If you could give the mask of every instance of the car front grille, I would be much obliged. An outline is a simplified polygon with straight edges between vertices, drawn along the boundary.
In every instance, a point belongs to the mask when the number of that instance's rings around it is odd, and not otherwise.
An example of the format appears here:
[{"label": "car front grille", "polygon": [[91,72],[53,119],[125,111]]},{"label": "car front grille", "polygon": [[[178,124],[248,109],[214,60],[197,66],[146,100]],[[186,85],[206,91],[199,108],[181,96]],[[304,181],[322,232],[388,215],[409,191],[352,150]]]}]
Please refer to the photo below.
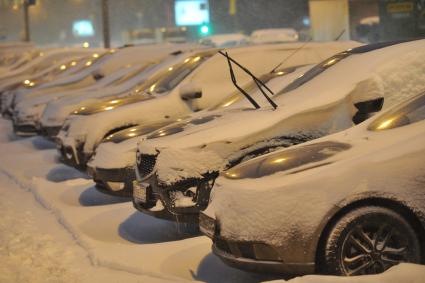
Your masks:
[{"label": "car front grille", "polygon": [[138,154],[137,159],[137,165],[140,177],[145,177],[151,174],[153,171],[156,163],[157,155]]}]

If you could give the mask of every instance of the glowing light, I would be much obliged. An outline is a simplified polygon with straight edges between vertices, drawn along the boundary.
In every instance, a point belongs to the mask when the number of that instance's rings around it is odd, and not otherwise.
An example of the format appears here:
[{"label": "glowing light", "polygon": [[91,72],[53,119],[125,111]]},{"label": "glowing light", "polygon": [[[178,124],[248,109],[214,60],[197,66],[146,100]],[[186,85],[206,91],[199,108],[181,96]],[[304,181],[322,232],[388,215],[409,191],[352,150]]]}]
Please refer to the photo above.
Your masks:
[{"label": "glowing light", "polygon": [[133,132],[137,131],[137,128],[134,128],[129,130],[131,131],[129,132]]},{"label": "glowing light", "polygon": [[186,58],[188,59],[185,59],[184,63],[186,63],[190,61],[190,58]]},{"label": "glowing light", "polygon": [[226,173],[226,175],[232,177],[232,178],[236,178],[238,175],[235,173]]},{"label": "glowing light", "polygon": [[377,128],[379,130],[385,129],[386,128],[392,124],[394,120],[395,119],[391,119],[387,120],[381,123]]},{"label": "glowing light", "polygon": [[85,65],[85,66],[89,67],[88,66],[92,65],[92,61],[87,61]]},{"label": "glowing light", "polygon": [[29,80],[25,80],[24,83],[26,85],[28,85],[32,82]]},{"label": "glowing light", "polygon": [[114,107],[113,106],[110,106],[103,108],[107,111],[114,109]]},{"label": "glowing light", "polygon": [[112,104],[116,104],[120,102],[120,100],[113,100],[108,103]]},{"label": "glowing light", "polygon": [[336,58],[332,59],[325,63],[323,66],[328,67],[326,66],[330,66],[335,63],[336,63],[336,59],[334,59]]},{"label": "glowing light", "polygon": [[287,160],[287,158],[280,158],[273,160],[272,163],[281,163]]},{"label": "glowing light", "polygon": [[36,83],[32,82],[28,85],[31,87],[33,87],[35,84]]},{"label": "glowing light", "polygon": [[153,92],[155,90],[156,84],[155,84],[151,86],[149,90],[151,91],[149,92]]},{"label": "glowing light", "polygon": [[76,66],[77,62],[75,61],[73,61],[69,64],[72,66]]},{"label": "glowing light", "polygon": [[84,48],[89,48],[90,46],[91,45],[87,42],[84,42],[83,45]]},{"label": "glowing light", "polygon": [[129,133],[128,135],[129,137],[133,137],[136,136],[136,133]]},{"label": "glowing light", "polygon": [[205,25],[201,27],[201,33],[204,34],[208,34],[209,32],[209,27],[206,25]]},{"label": "glowing light", "polygon": [[169,67],[168,70],[171,71],[173,70],[173,67]]},{"label": "glowing light", "polygon": [[194,62],[198,62],[201,58],[202,57],[198,56],[193,59]]},{"label": "glowing light", "polygon": [[160,136],[165,136],[166,134],[167,133],[163,132],[158,135]]},{"label": "glowing light", "polygon": [[278,74],[276,75],[279,75],[280,76],[285,74],[285,72],[281,71],[276,73]]},{"label": "glowing light", "polygon": [[182,120],[183,119],[179,118],[175,121],[181,122]]},{"label": "glowing light", "polygon": [[60,70],[65,70],[67,68],[66,65],[61,65],[60,68]]},{"label": "glowing light", "polygon": [[115,49],[111,49],[109,52],[111,53],[115,53],[117,51]]},{"label": "glowing light", "polygon": [[98,58],[99,56],[100,55],[96,53],[94,54],[93,55],[94,58]]}]

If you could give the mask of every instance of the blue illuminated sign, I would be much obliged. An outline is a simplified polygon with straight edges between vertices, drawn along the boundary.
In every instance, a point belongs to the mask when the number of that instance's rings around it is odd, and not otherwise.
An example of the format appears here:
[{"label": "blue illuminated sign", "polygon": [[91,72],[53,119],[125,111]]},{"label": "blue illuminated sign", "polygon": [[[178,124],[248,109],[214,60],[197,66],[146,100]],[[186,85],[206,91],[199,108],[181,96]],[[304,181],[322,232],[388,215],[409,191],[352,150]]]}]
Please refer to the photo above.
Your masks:
[{"label": "blue illuminated sign", "polygon": [[78,20],[73,23],[73,32],[74,36],[79,37],[87,37],[94,36],[95,32],[92,22],[89,20]]},{"label": "blue illuminated sign", "polygon": [[177,26],[193,26],[197,25],[208,24],[210,21],[209,9],[209,5],[208,0],[175,0],[175,18]]}]

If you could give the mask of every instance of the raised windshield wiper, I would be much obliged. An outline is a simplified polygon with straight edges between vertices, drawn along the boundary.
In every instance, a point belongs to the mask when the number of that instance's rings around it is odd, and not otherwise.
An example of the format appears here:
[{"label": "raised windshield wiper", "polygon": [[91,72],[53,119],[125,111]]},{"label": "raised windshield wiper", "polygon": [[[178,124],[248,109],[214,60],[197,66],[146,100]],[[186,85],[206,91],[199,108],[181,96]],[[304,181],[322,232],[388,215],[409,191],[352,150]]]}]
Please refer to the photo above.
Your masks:
[{"label": "raised windshield wiper", "polygon": [[272,106],[275,110],[278,107],[276,103],[272,100],[270,98],[265,92],[263,89],[263,87],[272,95],[274,95],[273,91],[269,88],[260,80],[245,67],[229,56],[227,52],[218,51],[220,54],[227,58],[231,79],[234,85],[253,105],[256,109],[260,108],[259,104],[244,90],[237,84],[237,82],[233,69],[232,62],[235,64],[251,77],[263,95],[266,99]]}]

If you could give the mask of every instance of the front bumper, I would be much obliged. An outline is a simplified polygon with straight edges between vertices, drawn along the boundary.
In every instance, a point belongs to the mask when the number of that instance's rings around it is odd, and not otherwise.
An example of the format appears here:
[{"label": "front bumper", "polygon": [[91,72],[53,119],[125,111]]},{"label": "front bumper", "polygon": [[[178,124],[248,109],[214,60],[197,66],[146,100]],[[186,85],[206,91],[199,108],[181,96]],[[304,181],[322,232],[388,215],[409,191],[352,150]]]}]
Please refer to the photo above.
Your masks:
[{"label": "front bumper", "polygon": [[60,126],[43,126],[41,124],[38,130],[38,133],[43,136],[48,138],[52,139],[58,135],[62,127]]},{"label": "front bumper", "polygon": [[91,155],[84,153],[83,148],[83,144],[80,144],[76,147],[75,148],[69,145],[65,145],[58,139],[56,139],[57,148],[59,153],[61,157],[61,161],[65,164],[75,168],[82,171],[86,171],[87,167],[87,162],[91,159]]},{"label": "front bumper", "polygon": [[19,136],[33,136],[38,134],[37,128],[35,124],[31,123],[23,123],[13,122],[13,129],[15,133]]},{"label": "front bumper", "polygon": [[[146,202],[135,201],[135,207],[143,212],[147,213],[156,217],[163,218],[162,216],[157,216],[158,212],[153,212],[150,208],[155,205],[158,200],[160,200],[168,214],[167,219],[180,221],[190,223],[198,223],[199,219],[199,212],[208,206],[210,194],[217,174],[207,174],[204,179],[188,179],[169,186],[159,183],[156,174],[154,174],[148,179],[144,181],[148,184],[146,195]],[[181,202],[183,198],[185,201]]]},{"label": "front bumper", "polygon": [[279,253],[278,248],[261,242],[239,241],[229,240],[221,236],[220,235],[220,226],[218,221],[202,213],[200,213],[199,222],[201,232],[213,240],[212,250],[223,262],[230,266],[252,272],[271,273],[293,275],[298,275],[311,274],[315,272],[315,264],[310,262],[300,263],[288,263],[284,261]]},{"label": "front bumper", "polygon": [[133,193],[133,183],[136,179],[135,172],[133,167],[110,169],[88,167],[87,170],[88,174],[92,177],[96,184],[96,189],[101,192],[111,195],[125,197],[132,197]]},{"label": "front bumper", "polygon": [[[154,189],[148,179],[146,183],[140,183],[137,180],[133,186],[133,206],[138,210],[144,213],[157,218],[173,221],[185,223],[198,223],[198,212],[192,213],[177,213],[173,212],[168,209],[166,204],[161,196],[158,189]],[[141,194],[137,192],[141,184],[145,187],[143,194],[145,195],[144,200],[142,200],[137,196]]]}]

